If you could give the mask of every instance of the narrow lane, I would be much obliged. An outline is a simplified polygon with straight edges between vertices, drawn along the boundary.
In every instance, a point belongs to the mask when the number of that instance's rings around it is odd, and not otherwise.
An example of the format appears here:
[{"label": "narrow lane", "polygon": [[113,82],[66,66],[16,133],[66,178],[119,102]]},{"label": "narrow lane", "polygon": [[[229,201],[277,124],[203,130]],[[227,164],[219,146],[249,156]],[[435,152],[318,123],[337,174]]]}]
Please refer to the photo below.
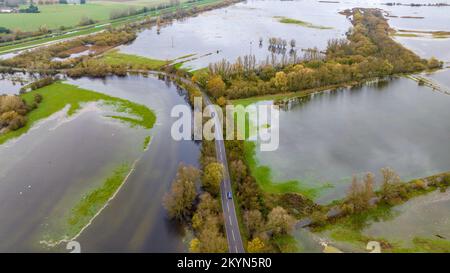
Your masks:
[{"label": "narrow lane", "polygon": [[[214,114],[215,130],[215,139],[216,155],[217,161],[223,165],[224,169],[224,176],[221,185],[221,199],[223,211],[225,229],[230,253],[245,253],[237,219],[235,205],[233,199],[228,199],[228,191],[232,194],[232,190],[228,167],[226,154],[221,124],[217,114]],[[204,101],[206,105],[211,105],[211,102],[208,96],[203,92]]]}]

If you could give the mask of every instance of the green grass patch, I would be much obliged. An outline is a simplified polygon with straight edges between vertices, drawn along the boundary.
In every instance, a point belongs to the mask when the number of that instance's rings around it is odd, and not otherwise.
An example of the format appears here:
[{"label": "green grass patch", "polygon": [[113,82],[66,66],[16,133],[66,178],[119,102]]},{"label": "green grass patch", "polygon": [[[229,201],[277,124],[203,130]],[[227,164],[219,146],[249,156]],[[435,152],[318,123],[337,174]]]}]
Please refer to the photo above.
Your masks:
[{"label": "green grass patch", "polygon": [[299,251],[296,239],[291,235],[278,235],[273,238],[273,242],[279,249],[281,253],[295,253]]},{"label": "green grass patch", "polygon": [[144,150],[147,150],[151,141],[151,136],[146,136],[144,140],[143,147]]},{"label": "green grass patch", "polygon": [[114,171],[112,175],[105,179],[105,180],[101,186],[93,190],[84,196],[73,208],[67,222],[69,226],[67,237],[71,238],[77,234],[95,215],[108,201],[117,191],[124,181],[130,169],[130,164],[124,164],[117,167]]},{"label": "green grass patch", "polygon": [[101,57],[107,64],[112,65],[117,65],[124,64],[133,69],[140,70],[156,70],[171,62],[162,60],[152,59],[140,56],[128,54],[120,53],[116,50],[114,50],[106,53]]},{"label": "green grass patch", "polygon": [[334,29],[331,27],[323,26],[319,25],[315,25],[311,23],[295,19],[282,16],[273,16],[281,23],[298,25],[304,27],[318,29],[323,29],[321,30],[328,29]]},{"label": "green grass patch", "polygon": [[112,106],[116,112],[125,113],[134,117],[112,116],[115,118],[129,123],[133,126],[140,126],[147,129],[152,128],[156,120],[155,114],[147,107],[130,101],[114,97],[77,87],[73,85],[58,82],[47,86],[27,93],[20,96],[28,103],[32,103],[34,98],[34,94],[41,94],[43,99],[37,108],[27,114],[27,122],[25,126],[17,130],[0,135],[0,144],[17,137],[25,133],[37,122],[46,118],[70,105],[67,115],[70,116],[77,112],[83,103],[102,101],[102,104]]},{"label": "green grass patch", "polygon": [[310,188],[303,185],[297,180],[293,180],[278,182],[273,182],[272,172],[269,166],[260,166],[257,160],[255,153],[256,145],[254,142],[246,141],[244,145],[245,152],[245,158],[248,165],[250,169],[252,175],[263,190],[267,192],[280,194],[285,193],[291,193],[293,192],[300,193],[311,199],[313,199],[318,196],[319,192],[324,188]]},{"label": "green grass patch", "polygon": [[394,34],[393,35],[393,36],[404,37],[423,37],[419,35],[418,34],[410,33],[396,33]]}]

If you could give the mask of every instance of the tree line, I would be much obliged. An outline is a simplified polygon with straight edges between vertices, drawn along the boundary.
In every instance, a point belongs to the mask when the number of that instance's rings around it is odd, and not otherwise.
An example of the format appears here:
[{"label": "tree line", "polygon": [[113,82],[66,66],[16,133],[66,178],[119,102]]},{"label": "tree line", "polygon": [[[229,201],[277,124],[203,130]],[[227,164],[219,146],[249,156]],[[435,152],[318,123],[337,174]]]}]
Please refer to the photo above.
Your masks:
[{"label": "tree line", "polygon": [[38,107],[38,105],[43,99],[42,95],[36,93],[33,98],[33,102],[31,104],[27,104],[27,102],[19,96],[15,95],[0,95],[0,134],[4,134],[21,128],[26,125],[27,119],[26,115],[31,111]]},{"label": "tree line", "polygon": [[[431,69],[441,68],[443,63],[434,58],[428,60],[422,59],[414,53],[391,39],[390,34],[392,30],[380,11],[376,9],[355,8],[344,13],[352,17],[352,28],[348,31],[346,39],[333,39],[329,41],[325,51],[321,52],[316,48],[305,50],[302,58],[290,59],[286,56],[280,60],[273,54],[264,62],[257,64],[254,56],[246,56],[239,58],[233,64],[225,60],[209,66],[208,72],[193,79],[207,89],[210,95],[217,99],[223,96],[228,99],[235,99],[270,94],[298,91],[342,84],[354,83],[369,79],[388,76],[401,73],[411,73]],[[282,48],[285,46],[282,40],[270,39],[272,45]]]}]

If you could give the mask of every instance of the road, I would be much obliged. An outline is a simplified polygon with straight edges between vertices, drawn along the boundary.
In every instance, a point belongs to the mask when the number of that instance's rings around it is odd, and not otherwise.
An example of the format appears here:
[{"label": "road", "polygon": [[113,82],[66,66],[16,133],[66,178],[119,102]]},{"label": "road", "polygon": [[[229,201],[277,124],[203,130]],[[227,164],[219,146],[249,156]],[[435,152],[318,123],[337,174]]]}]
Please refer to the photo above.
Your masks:
[{"label": "road", "polygon": [[[221,183],[221,201],[223,210],[224,222],[227,238],[229,250],[230,253],[245,253],[238,223],[237,218],[235,205],[233,199],[227,199],[227,193],[232,191],[231,182],[228,167],[225,147],[223,138],[222,127],[217,114],[214,115],[215,129],[215,144],[217,161],[223,165],[224,169],[224,177]],[[203,93],[204,101],[206,105],[210,105],[211,101],[205,93]]]}]

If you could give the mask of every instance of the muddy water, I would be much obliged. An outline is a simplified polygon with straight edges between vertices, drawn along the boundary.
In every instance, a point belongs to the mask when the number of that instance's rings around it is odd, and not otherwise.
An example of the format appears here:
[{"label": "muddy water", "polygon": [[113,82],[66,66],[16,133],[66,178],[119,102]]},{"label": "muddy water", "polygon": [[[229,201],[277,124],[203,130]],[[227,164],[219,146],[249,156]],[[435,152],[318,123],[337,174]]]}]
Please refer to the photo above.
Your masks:
[{"label": "muddy water", "polygon": [[124,78],[109,78],[105,80],[96,80],[82,79],[73,82],[81,87],[142,103],[155,110],[158,118],[157,123],[153,130],[153,138],[149,149],[138,163],[134,171],[116,197],[108,206],[82,234],[79,239],[83,251],[115,252],[119,251],[132,252],[182,252],[187,250],[183,241],[183,231],[168,219],[166,213],[161,204],[163,195],[167,192],[176,173],[177,166],[182,162],[196,166],[199,153],[198,145],[190,141],[175,142],[170,135],[170,128],[174,119],[170,117],[170,111],[175,104],[186,104],[184,97],[180,95],[174,85],[167,86],[165,82],[151,78],[135,76]]},{"label": "muddy water", "polygon": [[326,203],[345,196],[351,176],[370,171],[378,174],[379,169],[388,166],[397,171],[405,180],[450,170],[450,146],[448,142],[450,107],[450,96],[435,92],[426,87],[421,87],[411,80],[401,78],[383,83],[363,86],[359,88],[345,89],[317,94],[300,100],[291,101],[290,106],[280,113],[280,148],[273,152],[261,152],[257,150],[257,157],[262,165],[268,165],[272,167],[275,181],[299,180],[302,184],[312,188],[323,186],[332,186],[320,191],[317,202]]},{"label": "muddy water", "polygon": [[13,73],[11,74],[0,74],[0,95],[5,94],[11,95],[14,94],[19,94],[21,88],[26,85],[38,79],[38,75],[36,74],[22,73]]},{"label": "muddy water", "polygon": [[57,113],[49,119],[35,126],[26,134],[17,139],[6,143],[0,146],[0,251],[40,251],[44,250],[39,243],[43,235],[48,233],[49,229],[53,229],[52,222],[56,219],[63,218],[87,191],[100,185],[105,177],[109,176],[114,168],[123,163],[133,161],[140,153],[144,136],[142,130],[131,129],[117,121],[102,117],[98,108],[93,105],[88,105],[68,122],[64,112]]}]

